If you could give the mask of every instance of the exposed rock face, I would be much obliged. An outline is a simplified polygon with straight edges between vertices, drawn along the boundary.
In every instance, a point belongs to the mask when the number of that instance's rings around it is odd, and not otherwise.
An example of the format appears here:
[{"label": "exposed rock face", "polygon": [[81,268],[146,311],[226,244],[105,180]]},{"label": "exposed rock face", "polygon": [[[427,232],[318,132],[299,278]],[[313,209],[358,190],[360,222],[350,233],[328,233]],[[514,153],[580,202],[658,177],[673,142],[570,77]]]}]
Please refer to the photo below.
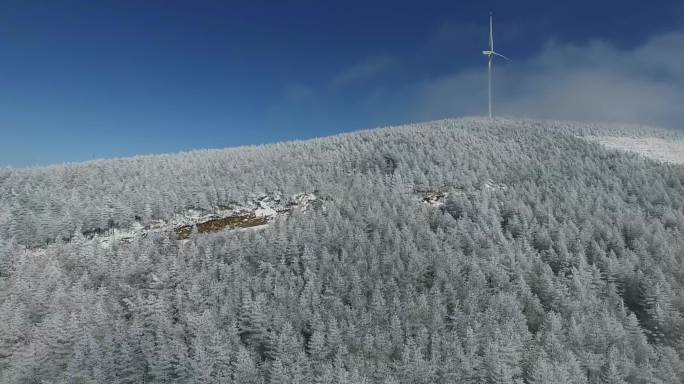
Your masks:
[{"label": "exposed rock face", "polygon": [[113,240],[129,241],[137,237],[144,237],[151,233],[175,232],[179,240],[186,240],[191,236],[195,228],[197,233],[213,233],[225,230],[256,228],[267,225],[279,216],[286,215],[296,209],[304,211],[313,203],[319,200],[315,193],[300,193],[286,200],[278,194],[268,195],[264,194],[256,195],[244,204],[236,204],[208,213],[200,210],[192,209],[177,215],[170,221],[156,220],[144,226],[138,222],[126,229],[114,229],[106,232],[90,234],[87,238],[93,241],[97,241],[103,247],[108,247]]},{"label": "exposed rock face", "polygon": [[265,225],[280,215],[287,214],[294,209],[298,209],[305,211],[311,203],[317,200],[316,194],[311,193],[303,193],[293,196],[290,202],[284,205],[281,197],[275,196],[262,195],[249,202],[246,206],[237,207],[228,211],[233,213],[225,216],[214,214],[207,215],[200,219],[194,223],[177,226],[174,230],[180,240],[189,239],[195,227],[198,233],[210,233],[233,229],[246,228],[252,228]]},{"label": "exposed rock face", "polygon": [[225,230],[241,228],[249,228],[258,226],[268,224],[270,218],[263,216],[245,215],[247,216],[232,216],[221,218],[208,220],[208,221],[196,224],[189,224],[178,227],[174,230],[180,240],[188,239],[192,234],[195,227],[198,233],[211,233]]},{"label": "exposed rock face", "polygon": [[449,194],[445,192],[433,191],[423,192],[422,194],[421,201],[433,207],[440,207],[444,205],[445,201]]}]

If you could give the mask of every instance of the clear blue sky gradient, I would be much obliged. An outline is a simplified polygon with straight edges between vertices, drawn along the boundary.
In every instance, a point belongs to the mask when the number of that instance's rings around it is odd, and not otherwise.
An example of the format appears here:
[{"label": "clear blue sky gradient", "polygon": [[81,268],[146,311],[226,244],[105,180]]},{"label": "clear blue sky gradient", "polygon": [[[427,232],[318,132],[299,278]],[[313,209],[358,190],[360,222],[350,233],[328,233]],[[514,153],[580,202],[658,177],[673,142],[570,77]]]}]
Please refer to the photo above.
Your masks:
[{"label": "clear blue sky gradient", "polygon": [[621,47],[635,46],[653,35],[679,29],[684,13],[681,1],[536,1],[406,1],[296,1],[244,1],[97,1],[1,1],[0,11],[0,166],[27,166],[203,148],[215,148],[323,136],[340,132],[417,120],[406,108],[410,98],[372,96],[388,89],[401,90],[402,84],[420,82],[461,69],[483,66],[480,51],[486,47],[487,12],[495,11],[498,44],[502,51],[519,59],[531,55],[550,39],[577,44],[598,37]]}]

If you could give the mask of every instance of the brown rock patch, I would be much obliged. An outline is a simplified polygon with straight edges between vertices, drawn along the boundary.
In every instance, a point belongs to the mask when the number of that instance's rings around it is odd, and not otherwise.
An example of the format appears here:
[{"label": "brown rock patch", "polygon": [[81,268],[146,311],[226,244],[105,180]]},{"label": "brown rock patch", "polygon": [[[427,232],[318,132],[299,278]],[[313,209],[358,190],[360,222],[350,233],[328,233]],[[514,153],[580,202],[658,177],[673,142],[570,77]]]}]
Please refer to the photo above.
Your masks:
[{"label": "brown rock patch", "polygon": [[244,215],[242,216],[231,216],[223,218],[213,219],[192,225],[184,225],[176,228],[175,231],[179,240],[188,239],[191,235],[193,231],[193,227],[196,226],[198,233],[213,233],[228,229],[247,228],[269,223],[267,217],[257,217],[253,215]]}]

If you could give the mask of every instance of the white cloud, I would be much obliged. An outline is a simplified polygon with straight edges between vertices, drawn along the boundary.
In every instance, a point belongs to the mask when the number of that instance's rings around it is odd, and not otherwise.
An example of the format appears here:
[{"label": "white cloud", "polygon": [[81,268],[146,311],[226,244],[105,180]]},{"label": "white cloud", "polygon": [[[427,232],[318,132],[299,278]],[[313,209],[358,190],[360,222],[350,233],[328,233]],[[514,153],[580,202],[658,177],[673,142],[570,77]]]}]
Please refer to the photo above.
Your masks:
[{"label": "white cloud", "polygon": [[[494,70],[494,102],[495,112],[506,115],[581,120],[598,120],[648,123],[684,130],[684,33],[659,36],[631,49],[620,49],[606,42],[596,41],[581,45],[549,43],[538,53],[528,59],[509,62],[496,62]],[[444,77],[424,81],[412,87],[415,94],[415,117],[421,119],[461,115],[484,114],[486,110],[486,75],[484,61],[482,68],[464,70]]]},{"label": "white cloud", "polygon": [[386,55],[382,56],[374,56],[350,66],[339,73],[332,79],[331,84],[336,87],[344,86],[352,83],[369,79],[385,71],[395,63],[395,59],[389,56]]}]

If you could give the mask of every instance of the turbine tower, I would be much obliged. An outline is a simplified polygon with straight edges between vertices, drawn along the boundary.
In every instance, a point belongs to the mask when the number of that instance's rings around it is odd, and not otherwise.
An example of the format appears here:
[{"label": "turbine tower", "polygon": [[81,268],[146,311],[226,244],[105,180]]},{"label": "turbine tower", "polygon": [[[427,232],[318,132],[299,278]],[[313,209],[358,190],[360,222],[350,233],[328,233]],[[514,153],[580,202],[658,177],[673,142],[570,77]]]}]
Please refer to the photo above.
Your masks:
[{"label": "turbine tower", "polygon": [[489,118],[492,119],[492,70],[493,60],[494,56],[498,56],[506,60],[510,61],[510,59],[499,53],[494,51],[493,34],[493,27],[492,14],[490,11],[489,46],[489,50],[482,51],[483,55],[487,56],[488,60],[488,108]]}]

